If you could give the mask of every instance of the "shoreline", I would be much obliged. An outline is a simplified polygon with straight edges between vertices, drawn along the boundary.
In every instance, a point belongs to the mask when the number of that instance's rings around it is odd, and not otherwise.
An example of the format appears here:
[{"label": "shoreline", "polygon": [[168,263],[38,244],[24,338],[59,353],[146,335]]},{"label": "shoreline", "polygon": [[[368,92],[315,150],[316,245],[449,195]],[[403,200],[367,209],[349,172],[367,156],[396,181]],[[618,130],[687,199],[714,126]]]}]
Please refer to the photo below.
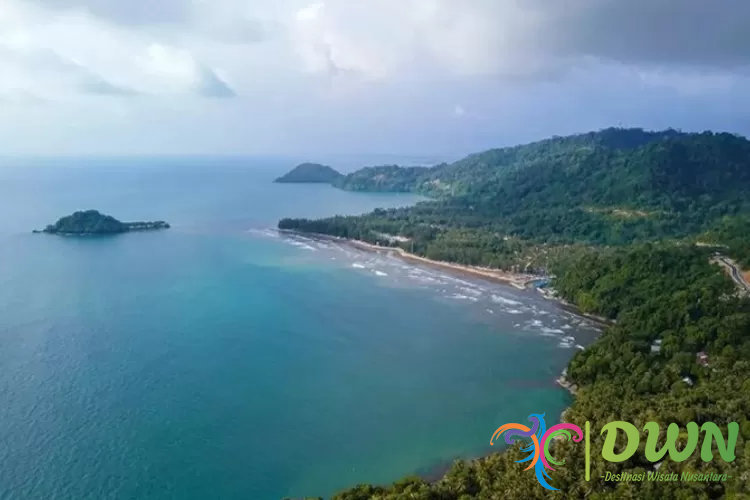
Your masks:
[{"label": "shoreline", "polygon": [[[476,266],[470,266],[447,262],[434,260],[410,253],[399,247],[385,247],[354,239],[345,238],[316,233],[303,233],[287,230],[277,230],[283,234],[299,235],[316,239],[335,242],[345,244],[364,251],[394,255],[407,262],[418,263],[435,268],[441,269],[510,286],[520,290],[528,290],[533,282],[548,278],[538,275],[513,273],[500,270]],[[428,482],[433,483],[439,481],[451,468],[456,461],[472,461],[481,460],[495,454],[506,452],[508,450],[496,450],[490,448],[470,458],[462,457],[447,459],[413,472],[417,476]],[[591,320],[603,327],[612,326],[617,321],[606,318],[582,312],[574,305],[558,297],[542,294],[543,298],[557,303],[561,308],[577,315]],[[575,399],[578,389],[577,385],[567,379],[567,369],[563,369],[561,375],[554,379],[554,384],[567,391],[571,398]],[[567,406],[560,415],[559,422],[565,422],[565,416],[572,406]]]},{"label": "shoreline", "polygon": [[[512,286],[520,290],[528,290],[533,282],[548,279],[547,276],[517,273],[479,266],[473,266],[435,260],[420,256],[406,251],[399,247],[392,247],[380,246],[359,240],[332,236],[319,233],[305,233],[289,230],[276,230],[283,234],[298,235],[325,241],[332,241],[345,244],[361,250],[394,255],[408,262],[424,264],[424,265],[487,280],[498,283]],[[575,305],[561,298],[547,294],[541,293],[544,299],[555,302],[564,309],[579,316],[593,321],[599,325],[605,327],[615,324],[616,320],[583,312]]]},{"label": "shoreline", "polygon": [[380,246],[359,240],[332,236],[318,233],[303,233],[287,230],[278,230],[283,234],[299,235],[327,241],[333,241],[346,244],[362,250],[394,255],[408,262],[417,262],[428,266],[452,271],[512,286],[521,290],[527,290],[531,283],[547,278],[545,276],[529,274],[514,273],[501,270],[477,266],[473,266],[435,260],[420,256],[409,252],[399,247]]},{"label": "shoreline", "polygon": [[476,277],[487,279],[509,285],[522,290],[527,289],[529,284],[543,278],[540,276],[525,274],[517,274],[496,269],[458,264],[445,261],[439,261],[420,256],[406,251],[399,247],[383,247],[358,240],[344,240],[361,249],[387,253],[396,255],[404,260],[412,262],[418,262],[432,267],[454,271],[470,275]]},{"label": "shoreline", "polygon": [[[572,382],[567,378],[567,369],[564,369],[560,376],[555,380],[556,384],[565,389],[569,392],[572,397],[576,397],[578,390],[578,386]],[[564,415],[567,408],[566,409],[561,416],[561,422]]]}]

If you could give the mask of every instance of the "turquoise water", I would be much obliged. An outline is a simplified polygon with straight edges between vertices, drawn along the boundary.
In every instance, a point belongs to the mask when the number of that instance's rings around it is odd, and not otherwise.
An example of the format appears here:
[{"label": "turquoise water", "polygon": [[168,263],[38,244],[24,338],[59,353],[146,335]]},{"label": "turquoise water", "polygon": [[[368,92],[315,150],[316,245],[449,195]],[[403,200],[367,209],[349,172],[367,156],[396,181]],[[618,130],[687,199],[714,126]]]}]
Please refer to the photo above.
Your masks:
[{"label": "turquoise water", "polygon": [[[551,423],[568,403],[567,395],[551,383],[573,353],[572,342],[585,342],[593,333],[534,295],[484,283],[463,283],[375,256],[278,237],[268,230],[281,217],[358,213],[378,207],[412,204],[416,196],[345,193],[326,186],[273,185],[269,181],[290,166],[278,160],[206,159],[22,162],[0,168],[0,499],[275,499],[283,496],[326,495],[360,482],[386,482],[456,457],[485,452],[492,431],[505,422],[522,422],[531,412],[546,412]],[[168,231],[95,238],[70,238],[28,233],[75,209],[95,208],[124,220],[165,219],[174,226]]]}]

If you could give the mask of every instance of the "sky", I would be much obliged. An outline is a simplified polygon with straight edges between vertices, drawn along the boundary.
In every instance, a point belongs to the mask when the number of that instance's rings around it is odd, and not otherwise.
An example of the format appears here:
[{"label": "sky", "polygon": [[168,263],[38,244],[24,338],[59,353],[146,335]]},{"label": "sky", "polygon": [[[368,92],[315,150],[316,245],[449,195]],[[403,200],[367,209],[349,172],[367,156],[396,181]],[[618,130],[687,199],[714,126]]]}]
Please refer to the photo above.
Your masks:
[{"label": "sky", "polygon": [[290,154],[315,159],[316,155],[349,154],[453,155],[612,126],[730,131],[750,136],[750,0],[41,0],[0,0],[0,155],[205,154]]}]

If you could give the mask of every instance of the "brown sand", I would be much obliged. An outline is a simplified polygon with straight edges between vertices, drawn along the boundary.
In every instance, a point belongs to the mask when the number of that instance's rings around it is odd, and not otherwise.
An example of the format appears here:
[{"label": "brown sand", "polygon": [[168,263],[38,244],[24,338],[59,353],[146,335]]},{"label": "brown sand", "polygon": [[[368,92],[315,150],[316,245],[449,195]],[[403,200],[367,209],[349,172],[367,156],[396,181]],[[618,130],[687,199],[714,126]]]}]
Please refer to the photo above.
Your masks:
[{"label": "brown sand", "polygon": [[473,276],[509,284],[517,288],[522,289],[526,288],[530,283],[542,277],[533,275],[514,273],[501,270],[477,266],[471,266],[442,261],[433,260],[410,253],[398,247],[384,247],[357,240],[341,240],[361,249],[372,251],[394,254],[405,260],[413,262],[418,262],[429,266],[456,271]]}]

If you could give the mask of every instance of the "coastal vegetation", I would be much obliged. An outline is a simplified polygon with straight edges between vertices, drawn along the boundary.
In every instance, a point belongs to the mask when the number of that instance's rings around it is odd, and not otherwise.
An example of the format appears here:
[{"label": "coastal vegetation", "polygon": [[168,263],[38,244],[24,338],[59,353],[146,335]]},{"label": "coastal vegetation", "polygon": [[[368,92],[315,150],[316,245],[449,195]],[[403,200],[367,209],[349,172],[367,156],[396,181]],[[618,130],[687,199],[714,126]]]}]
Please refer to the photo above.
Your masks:
[{"label": "coastal vegetation", "polygon": [[169,224],[163,221],[143,222],[122,222],[111,216],[103,214],[95,210],[88,210],[84,211],[77,211],[71,215],[60,218],[56,223],[49,225],[41,231],[33,231],[53,234],[72,235],[94,235],[115,234],[133,231],[155,230],[170,228]]},{"label": "coastal vegetation", "polygon": [[278,178],[273,182],[280,183],[332,183],[343,176],[339,172],[329,166],[315,163],[302,163],[289,172]]},{"label": "coastal vegetation", "polygon": [[[662,430],[674,422],[683,430],[689,422],[714,422],[726,436],[728,423],[739,423],[734,462],[702,461],[699,453],[680,463],[667,459],[655,465],[644,458],[643,449],[619,464],[593,460],[590,482],[584,479],[585,452],[581,444],[561,440],[552,445],[553,455],[566,461],[550,475],[555,492],[540,487],[534,474],[515,462],[524,456],[517,447],[476,460],[456,462],[441,480],[431,483],[415,477],[384,486],[361,485],[334,496],[336,500],[390,499],[451,500],[518,498],[640,498],[677,499],[750,498],[750,302],[711,258],[718,248],[746,265],[750,263],[750,197],[750,141],[732,134],[687,134],[676,131],[648,132],[638,129],[609,129],[598,132],[550,139],[527,145],[487,151],[456,162],[422,170],[364,170],[343,178],[338,185],[348,189],[370,189],[377,175],[380,184],[425,194],[435,199],[407,208],[375,211],[363,216],[320,219],[284,219],[278,223],[281,229],[318,233],[394,246],[434,259],[509,269],[532,267],[556,274],[552,284],[559,296],[586,312],[615,320],[594,344],[573,356],[566,371],[566,383],[577,395],[562,419],[580,426],[591,421],[592,457],[600,456],[604,440],[600,430],[610,421],[628,421],[641,430],[646,422],[657,422]],[[661,474],[728,475],[726,482],[616,482],[605,478],[657,472]],[[686,446],[687,433],[678,436],[680,450]],[[356,185],[343,181],[358,178]]]},{"label": "coastal vegetation", "polygon": [[[585,455],[583,444],[562,441],[552,444],[553,455],[566,461],[552,473],[549,483],[560,491],[543,490],[533,473],[514,461],[526,456],[517,447],[476,460],[456,462],[440,480],[431,483],[414,476],[386,486],[361,485],[333,496],[334,500],[429,500],[587,498],[605,499],[634,498],[674,499],[749,498],[750,476],[746,473],[750,464],[750,301],[735,294],[731,281],[715,266],[708,263],[708,250],[684,245],[649,243],[618,250],[605,256],[593,251],[581,257],[554,281],[561,296],[587,310],[617,320],[591,347],[574,355],[567,371],[568,380],[576,389],[575,403],[564,413],[564,421],[581,426],[591,421],[591,481],[584,481]],[[633,423],[640,430],[649,421],[657,422],[663,431],[672,422],[684,430],[689,422],[714,422],[725,436],[729,422],[739,423],[734,462],[703,461],[697,452],[681,463],[667,459],[655,464],[645,458],[646,433],[642,432],[640,450],[625,462],[611,463],[600,459],[606,436],[601,434],[604,424],[619,420]],[[618,482],[604,478],[625,474],[648,474],[657,471],[661,474],[727,474],[726,482]],[[678,436],[679,450],[687,445],[687,433]],[[666,432],[662,432],[658,443],[664,443]],[[617,449],[623,449],[624,441],[618,441]]]}]

